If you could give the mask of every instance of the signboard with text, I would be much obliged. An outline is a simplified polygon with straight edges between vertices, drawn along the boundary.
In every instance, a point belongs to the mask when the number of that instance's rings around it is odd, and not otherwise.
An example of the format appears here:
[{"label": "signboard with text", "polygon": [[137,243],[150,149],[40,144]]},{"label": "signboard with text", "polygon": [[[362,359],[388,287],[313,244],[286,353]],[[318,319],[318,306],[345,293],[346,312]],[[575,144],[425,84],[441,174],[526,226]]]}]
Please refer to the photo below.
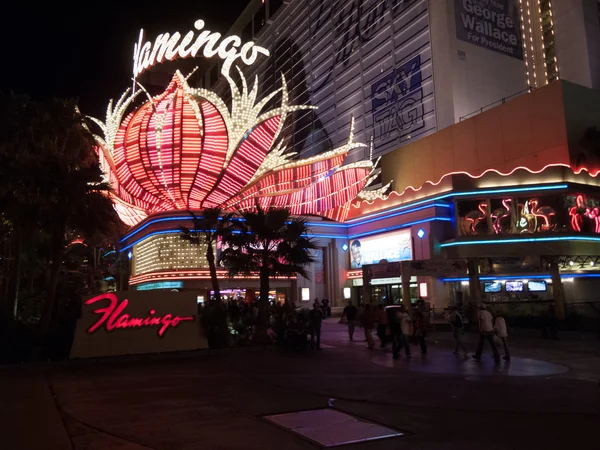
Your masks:
[{"label": "signboard with text", "polygon": [[[435,131],[436,125],[432,59],[429,26],[429,0],[296,0],[286,3],[284,11],[273,18],[270,26],[263,28],[257,43],[270,49],[271,57],[259,57],[254,65],[248,67],[247,73],[279,86],[282,72],[296,104],[310,104],[319,108],[299,115],[289,130],[288,148],[302,155],[312,156],[346,143],[352,117],[354,120],[354,137],[357,142],[373,142],[373,157],[392,151],[404,144]],[[351,151],[350,157],[358,161],[369,156],[369,149]]]},{"label": "signboard with text", "polygon": [[523,60],[523,52],[520,21],[519,0],[455,0],[455,9],[456,31],[457,38],[463,41],[498,52],[507,56]]},{"label": "signboard with text", "polygon": [[78,321],[70,357],[81,358],[191,350],[207,348],[207,342],[200,327],[197,311],[197,299],[194,293],[154,291],[127,291],[123,292],[100,294],[83,301],[81,317]]}]

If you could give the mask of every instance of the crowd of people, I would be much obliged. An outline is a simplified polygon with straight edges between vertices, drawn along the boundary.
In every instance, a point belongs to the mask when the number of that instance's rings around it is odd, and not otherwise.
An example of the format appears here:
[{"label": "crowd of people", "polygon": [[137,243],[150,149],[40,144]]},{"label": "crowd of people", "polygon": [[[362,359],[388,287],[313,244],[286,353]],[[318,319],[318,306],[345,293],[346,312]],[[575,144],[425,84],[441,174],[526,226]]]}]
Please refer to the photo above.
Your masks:
[{"label": "crowd of people", "polygon": [[373,350],[375,346],[373,335],[374,330],[380,342],[380,347],[385,348],[390,342],[392,346],[393,359],[397,359],[403,349],[408,359],[411,357],[410,341],[418,343],[422,354],[427,355],[426,337],[429,330],[429,312],[423,299],[419,297],[410,315],[405,305],[396,305],[385,307],[381,304],[377,305],[365,304],[360,312],[351,302],[344,308],[341,321],[346,321],[350,340],[354,340],[354,333],[357,325],[363,328],[369,351]]},{"label": "crowd of people", "polygon": [[[419,298],[410,310],[404,305],[363,304],[360,310],[350,302],[343,310],[341,321],[346,322],[350,341],[354,340],[356,327],[362,328],[368,349],[373,350],[376,344],[374,334],[378,337],[380,347],[384,348],[391,344],[393,358],[398,359],[403,351],[407,359],[411,357],[411,344],[418,347],[422,355],[427,355],[428,348],[426,339],[430,329],[430,309],[423,299]],[[297,308],[293,301],[281,303],[273,301],[270,306],[270,321],[273,340],[298,351],[309,349],[321,350],[321,332],[323,320],[331,316],[331,308],[327,299],[315,299],[310,310]],[[510,360],[507,325],[503,317],[494,318],[483,303],[477,313],[477,322],[479,333],[479,342],[473,358],[480,361],[486,342],[490,348],[495,361],[501,362],[499,347],[504,350],[504,360]],[[240,324],[240,335],[246,329],[251,329],[251,325],[258,315],[258,302],[232,301],[227,302],[227,314],[231,325]],[[455,342],[454,354],[469,357],[464,338],[467,320],[459,308],[450,306],[447,317]]]},{"label": "crowd of people", "polygon": [[[347,322],[349,339],[353,342],[356,326],[360,326],[364,331],[368,349],[373,350],[375,346],[373,335],[374,330],[382,348],[391,343],[393,359],[398,359],[403,350],[407,359],[411,357],[411,343],[418,345],[422,355],[427,355],[428,348],[426,338],[430,328],[430,311],[423,299],[419,298],[410,311],[403,305],[394,305],[390,306],[365,304],[360,312],[351,302],[344,308],[341,321]],[[483,303],[479,308],[477,316],[479,335],[479,342],[473,358],[479,361],[481,359],[485,343],[489,344],[495,361],[499,363],[501,358],[498,346],[502,347],[504,351],[504,359],[510,361],[510,352],[508,346],[508,332],[506,323],[503,317],[499,316],[494,318]],[[468,358],[468,351],[463,340],[466,321],[459,309],[455,307],[449,307],[448,321],[451,327],[455,342],[454,354],[459,355],[461,350],[464,356]]]},{"label": "crowd of people", "polygon": [[309,347],[314,350],[321,350],[321,330],[323,320],[331,316],[331,309],[327,298],[320,300],[315,299],[310,310],[302,309],[298,309],[294,302],[287,302],[272,305],[271,316],[272,326],[277,339],[280,343],[297,351],[304,351]]}]

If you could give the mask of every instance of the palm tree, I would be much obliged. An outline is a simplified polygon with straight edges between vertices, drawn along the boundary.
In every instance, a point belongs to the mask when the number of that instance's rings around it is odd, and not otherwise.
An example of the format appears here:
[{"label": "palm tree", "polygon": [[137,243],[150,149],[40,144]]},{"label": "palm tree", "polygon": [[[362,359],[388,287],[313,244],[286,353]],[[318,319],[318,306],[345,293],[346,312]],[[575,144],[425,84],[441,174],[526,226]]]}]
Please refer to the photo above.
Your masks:
[{"label": "palm tree", "polygon": [[308,278],[305,266],[314,261],[309,250],[316,248],[313,242],[306,237],[307,231],[306,220],[299,218],[293,218],[288,209],[271,209],[264,211],[258,204],[256,212],[248,212],[242,213],[242,220],[236,221],[223,237],[223,248],[220,258],[220,263],[228,270],[229,276],[235,276],[241,274],[247,276],[258,273],[260,278],[260,292],[259,311],[255,337],[258,342],[266,342],[267,338],[270,282],[270,277],[294,277],[298,275]]},{"label": "palm tree", "polygon": [[85,125],[83,117],[77,112],[75,100],[55,99],[43,102],[34,102],[25,97],[13,96],[3,106],[0,112],[0,119],[7,119],[0,127],[0,177],[6,177],[0,189],[0,209],[17,229],[22,223],[27,231],[27,225],[44,230],[50,237],[51,252],[48,287],[40,324],[42,334],[47,335],[55,308],[57,288],[67,241],[67,232],[75,232],[87,238],[98,235],[109,236],[119,232],[120,222],[108,196],[110,186],[104,182],[94,149],[94,140]]},{"label": "palm tree", "polygon": [[199,246],[206,246],[206,258],[208,263],[212,286],[217,305],[221,305],[221,298],[219,282],[217,275],[215,248],[219,237],[223,236],[229,226],[231,219],[231,214],[227,214],[221,217],[222,211],[218,208],[208,208],[203,211],[202,216],[198,216],[191,211],[187,212],[192,216],[193,226],[193,230],[183,226],[179,227],[181,232],[180,237],[194,245]]}]

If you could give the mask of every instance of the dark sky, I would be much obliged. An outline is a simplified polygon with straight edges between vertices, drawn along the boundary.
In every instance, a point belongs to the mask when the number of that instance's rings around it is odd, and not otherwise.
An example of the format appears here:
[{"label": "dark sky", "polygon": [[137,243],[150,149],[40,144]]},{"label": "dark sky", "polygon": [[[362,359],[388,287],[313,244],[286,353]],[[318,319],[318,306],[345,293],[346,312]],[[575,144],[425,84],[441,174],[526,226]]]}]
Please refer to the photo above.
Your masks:
[{"label": "dark sky", "polygon": [[162,32],[186,32],[193,29],[194,20],[203,19],[207,24],[206,29],[225,33],[248,3],[248,0],[188,0],[139,1],[117,0],[69,2],[40,2],[24,0],[10,1],[10,12],[3,7],[0,35],[4,44],[0,66],[0,91],[5,92],[12,91],[29,94],[33,97],[55,96],[78,97],[82,113],[102,116],[109,98],[117,97],[131,84],[133,48],[140,28],[145,28],[149,41]]}]

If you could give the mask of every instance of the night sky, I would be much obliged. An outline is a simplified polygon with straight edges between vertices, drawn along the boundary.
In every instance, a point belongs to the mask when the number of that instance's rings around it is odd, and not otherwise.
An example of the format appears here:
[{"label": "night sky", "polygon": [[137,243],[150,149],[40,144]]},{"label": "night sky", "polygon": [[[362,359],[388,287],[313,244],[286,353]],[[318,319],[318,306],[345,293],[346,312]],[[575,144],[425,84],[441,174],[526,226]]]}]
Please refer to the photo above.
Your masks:
[{"label": "night sky", "polygon": [[47,2],[41,3],[19,0],[11,2],[10,11],[4,10],[1,31],[3,46],[2,62],[0,66],[0,92],[12,91],[29,94],[35,98],[50,96],[78,97],[82,112],[102,117],[109,99],[118,96],[131,85],[133,46],[137,39],[140,27],[145,29],[148,40],[153,40],[158,33],[179,31],[183,34],[192,29],[195,20],[202,19],[207,23],[206,29],[225,33],[248,4],[248,0],[229,0],[163,1],[149,0],[145,1],[109,0],[102,2],[93,1],[70,4],[66,2]]}]

